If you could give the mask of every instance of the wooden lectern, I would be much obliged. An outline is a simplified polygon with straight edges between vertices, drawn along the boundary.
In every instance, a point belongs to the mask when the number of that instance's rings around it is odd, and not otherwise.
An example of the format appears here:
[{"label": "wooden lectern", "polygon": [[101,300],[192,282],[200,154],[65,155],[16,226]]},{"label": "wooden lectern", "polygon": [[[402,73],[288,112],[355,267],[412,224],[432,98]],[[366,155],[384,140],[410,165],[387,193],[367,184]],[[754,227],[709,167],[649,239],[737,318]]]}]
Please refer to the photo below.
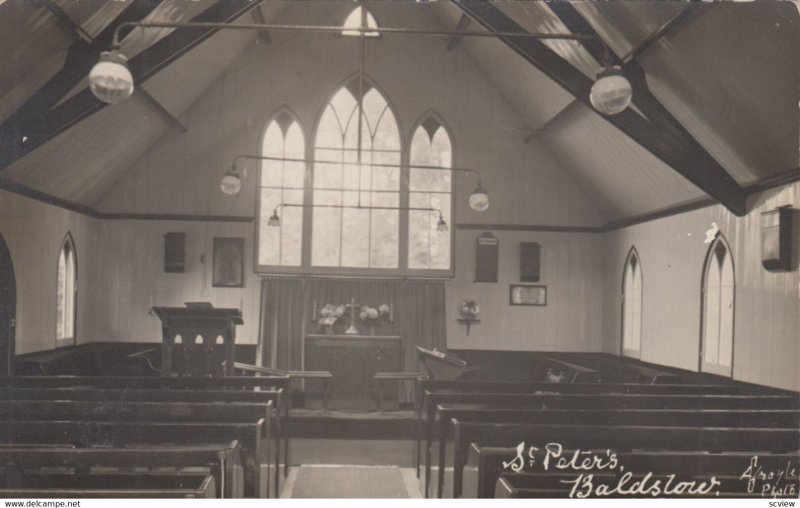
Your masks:
[{"label": "wooden lectern", "polygon": [[208,304],[183,307],[153,307],[152,311],[162,320],[162,331],[161,374],[165,376],[177,375],[194,376],[232,375],[235,349],[235,327],[244,323],[239,309],[217,309]]},{"label": "wooden lectern", "polygon": [[419,359],[427,371],[430,378],[436,380],[456,380],[465,374],[474,372],[479,373],[481,369],[479,366],[469,366],[465,361],[450,353],[436,349],[430,350],[419,346],[415,346],[418,352]]}]

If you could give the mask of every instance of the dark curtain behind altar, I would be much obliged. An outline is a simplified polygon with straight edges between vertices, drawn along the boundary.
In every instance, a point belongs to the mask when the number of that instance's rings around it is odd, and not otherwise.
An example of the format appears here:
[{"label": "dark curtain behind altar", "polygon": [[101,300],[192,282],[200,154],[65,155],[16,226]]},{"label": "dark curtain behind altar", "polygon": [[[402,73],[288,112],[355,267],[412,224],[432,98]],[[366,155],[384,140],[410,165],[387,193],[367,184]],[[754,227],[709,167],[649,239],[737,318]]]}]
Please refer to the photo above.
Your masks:
[{"label": "dark curtain behind altar", "polygon": [[[354,297],[358,309],[364,305],[375,308],[382,304],[392,305],[393,323],[384,322],[375,330],[376,335],[399,335],[402,339],[404,355],[403,370],[407,372],[420,372],[424,370],[418,362],[414,346],[446,348],[445,297],[444,281],[438,280],[371,279],[357,278],[286,277],[268,277],[262,280],[261,303],[262,307],[261,318],[260,347],[262,358],[262,365],[291,370],[303,370],[303,342],[306,334],[323,333],[317,322],[321,308],[327,304],[349,304]],[[349,314],[337,322],[336,329],[345,330],[350,323]]]}]

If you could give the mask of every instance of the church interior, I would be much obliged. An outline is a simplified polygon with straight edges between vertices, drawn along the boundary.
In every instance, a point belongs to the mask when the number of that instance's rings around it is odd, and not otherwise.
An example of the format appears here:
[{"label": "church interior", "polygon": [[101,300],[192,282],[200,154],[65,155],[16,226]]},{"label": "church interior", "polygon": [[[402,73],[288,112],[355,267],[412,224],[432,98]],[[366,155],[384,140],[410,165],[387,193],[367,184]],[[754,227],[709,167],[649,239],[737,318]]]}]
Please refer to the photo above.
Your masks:
[{"label": "church interior", "polygon": [[0,498],[684,498],[797,498],[800,450],[800,6],[797,2],[415,0],[0,0],[0,429]]}]

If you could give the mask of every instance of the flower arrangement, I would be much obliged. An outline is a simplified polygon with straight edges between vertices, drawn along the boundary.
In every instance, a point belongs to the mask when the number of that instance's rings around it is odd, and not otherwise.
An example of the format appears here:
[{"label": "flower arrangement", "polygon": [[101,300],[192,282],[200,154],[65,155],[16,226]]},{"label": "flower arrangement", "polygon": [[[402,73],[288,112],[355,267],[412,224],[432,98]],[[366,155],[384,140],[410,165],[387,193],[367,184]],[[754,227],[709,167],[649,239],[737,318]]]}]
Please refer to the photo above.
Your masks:
[{"label": "flower arrangement", "polygon": [[343,317],[346,312],[346,308],[345,305],[340,305],[336,306],[332,304],[326,304],[320,311],[320,317],[317,323],[322,326],[333,326],[339,318]]},{"label": "flower arrangement", "polygon": [[461,302],[460,311],[461,317],[466,320],[476,320],[480,310],[479,306],[476,301],[472,300],[465,300]]},{"label": "flower arrangement", "polygon": [[362,306],[359,314],[359,318],[361,322],[369,326],[371,332],[373,335],[376,326],[383,321],[390,322],[392,321],[391,316],[392,312],[390,306],[384,303],[376,308],[367,306]]}]

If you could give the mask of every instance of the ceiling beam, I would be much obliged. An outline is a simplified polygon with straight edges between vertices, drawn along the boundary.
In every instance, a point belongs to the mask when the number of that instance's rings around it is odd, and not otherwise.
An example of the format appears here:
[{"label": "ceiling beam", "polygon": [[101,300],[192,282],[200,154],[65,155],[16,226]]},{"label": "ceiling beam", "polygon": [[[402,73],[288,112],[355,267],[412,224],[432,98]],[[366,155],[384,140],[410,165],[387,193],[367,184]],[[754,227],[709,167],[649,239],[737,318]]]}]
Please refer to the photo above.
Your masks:
[{"label": "ceiling beam", "polygon": [[645,51],[684,21],[702,5],[702,1],[692,0],[684,9],[651,34],[636,47],[632,49],[629,53],[622,58],[625,63],[630,62],[634,60]]},{"label": "ceiling beam", "polygon": [[[647,120],[630,108],[616,115],[600,116],[737,215],[742,217],[746,212],[746,192],[716,160],[674,120],[666,109],[648,91],[643,72],[628,76],[633,86],[635,105],[654,122]],[[591,108],[589,97],[593,82],[539,40],[531,38],[499,37],[504,43],[586,105]],[[524,32],[523,28],[488,1],[454,0],[451,1],[487,30],[498,32]]]},{"label": "ceiling beam", "polygon": [[[466,30],[471,21],[469,17],[466,13],[462,13],[460,17],[455,30],[458,31],[462,31]],[[462,41],[462,37],[458,36],[453,36],[449,38],[449,39],[446,47],[447,51],[451,51],[460,45]]]},{"label": "ceiling beam", "polygon": [[[15,142],[7,149],[0,131],[0,169],[4,168],[54,137],[108,105],[95,98],[91,91],[87,88],[45,113],[43,121],[39,120],[34,129],[9,129],[14,136]],[[129,68],[136,84],[141,84],[207,39],[218,32],[219,28],[199,29],[180,28],[174,31],[129,60]],[[190,22],[207,22],[230,23],[259,5],[262,0],[219,0],[207,9],[190,20]],[[83,79],[97,60],[98,53],[89,62],[84,72],[79,73],[79,80]],[[113,26],[107,42],[101,50],[109,49]],[[137,0],[125,12],[141,2]],[[28,139],[24,142],[19,141],[24,135]],[[140,21],[144,16],[129,20]],[[35,135],[27,134],[27,130],[31,131]],[[115,19],[114,28],[119,23]],[[67,61],[65,68],[71,67]],[[122,31],[122,37],[128,32]],[[146,3],[150,0],[140,0]]]},{"label": "ceiling beam", "polygon": [[52,0],[39,0],[41,4],[45,7],[73,32],[77,37],[87,44],[91,44],[93,42],[93,38],[60,7]]},{"label": "ceiling beam", "polygon": [[[93,43],[94,39],[85,31],[81,25],[76,22],[52,0],[39,0],[75,34],[80,39],[89,44]],[[186,127],[156,99],[143,88],[140,86],[135,88],[134,92],[137,94],[163,117],[174,127],[183,132],[187,132]]]},{"label": "ceiling beam", "polygon": [[[160,4],[162,0],[143,0],[133,2],[112,21],[93,40],[56,5],[48,0],[42,4],[71,29],[79,39],[69,47],[63,67],[56,73],[13,114],[0,125],[0,169],[4,168],[19,158],[30,152],[51,137],[47,132],[46,119],[48,111],[83,79],[97,61],[101,52],[109,48],[115,28],[122,23],[141,20],[149,14]],[[123,29],[121,36],[129,33],[131,29]]]},{"label": "ceiling beam", "polygon": [[[262,10],[260,6],[252,10],[251,16],[254,22],[258,24],[267,24]],[[269,45],[272,41],[268,30],[258,30],[257,32],[259,37],[261,41]]]},{"label": "ceiling beam", "polygon": [[[570,33],[577,34],[596,34],[593,28],[588,22],[574,7],[570,2],[564,1],[555,1],[546,3],[549,8],[562,22]],[[582,46],[589,52],[599,65],[603,65],[606,58],[605,48],[604,44],[600,41],[598,35],[598,40],[591,40],[581,41]],[[618,57],[609,50],[608,55],[613,65],[621,65]]]},{"label": "ceiling beam", "polygon": [[142,98],[175,128],[184,133],[187,132],[186,126],[176,117],[169,111],[155,98],[141,86],[135,87],[135,93]]}]

